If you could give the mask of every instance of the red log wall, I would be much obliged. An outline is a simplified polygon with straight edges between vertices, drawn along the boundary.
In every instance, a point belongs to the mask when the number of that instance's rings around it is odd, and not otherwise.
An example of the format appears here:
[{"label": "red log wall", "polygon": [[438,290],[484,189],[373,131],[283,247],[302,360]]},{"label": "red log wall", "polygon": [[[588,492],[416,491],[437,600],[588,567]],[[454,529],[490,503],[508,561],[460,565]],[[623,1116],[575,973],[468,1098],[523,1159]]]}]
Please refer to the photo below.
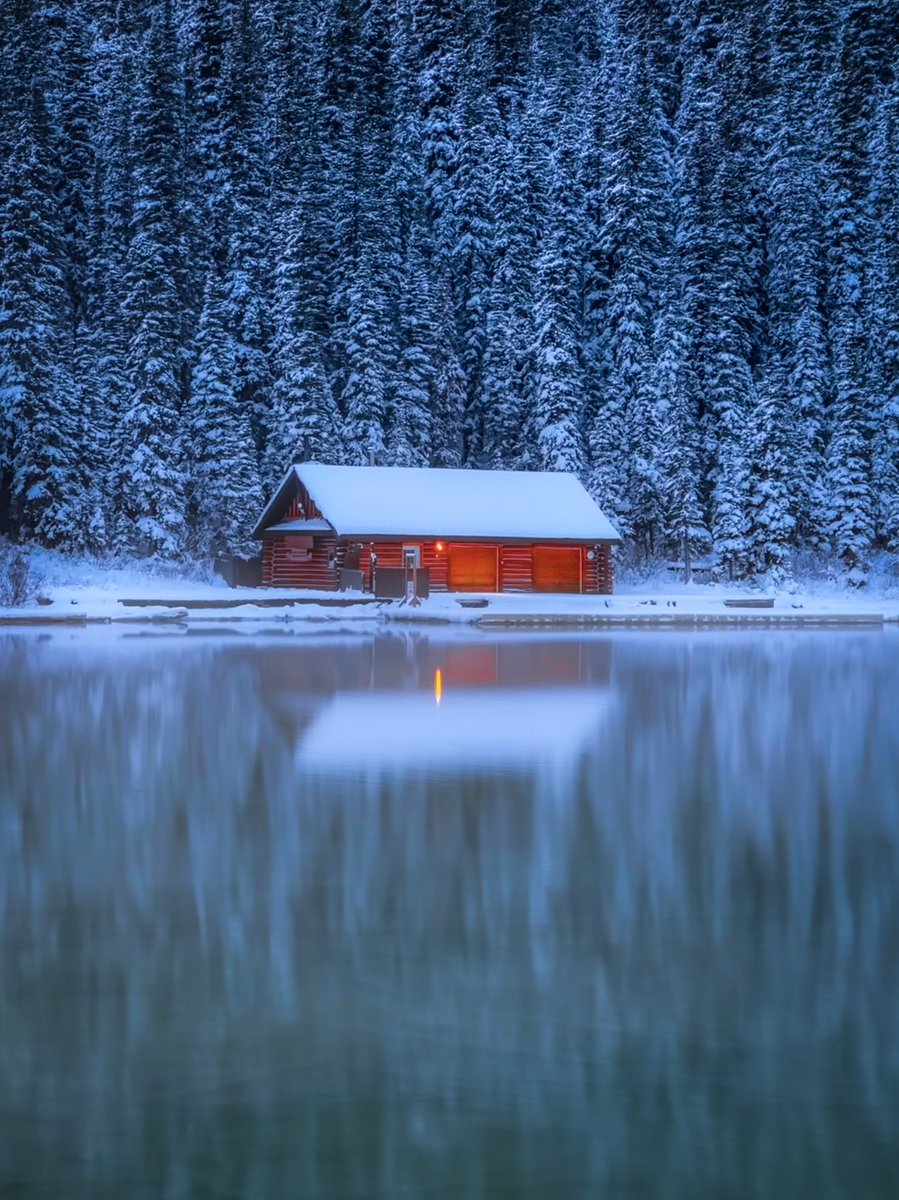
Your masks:
[{"label": "red log wall", "polygon": [[583,579],[585,593],[612,594],[614,585],[612,549],[609,545],[596,546],[595,557],[592,561],[585,555]]},{"label": "red log wall", "polygon": [[503,592],[529,592],[533,590],[532,558],[532,547],[528,545],[512,545],[502,547],[500,561],[500,587]]},{"label": "red log wall", "polygon": [[[334,591],[347,547],[337,546],[334,537],[316,535],[310,557],[304,560],[292,553],[290,534],[264,540],[263,549],[263,585]],[[503,592],[533,592],[532,545],[507,545],[500,548],[500,587]],[[613,587],[612,555],[610,546],[598,546],[593,561],[586,556],[590,547],[583,546],[583,590],[588,593],[611,594]],[[371,551],[377,553],[378,565],[386,567],[403,567],[403,542],[377,542],[372,545],[363,544],[358,565],[363,572],[366,587],[371,585]],[[422,566],[430,571],[430,590],[446,592],[448,581],[448,561],[446,548],[438,552],[435,542],[418,542],[411,540],[406,545],[420,545]],[[304,512],[307,519],[319,516],[318,512],[310,513],[308,506]],[[335,566],[329,569],[328,562],[335,556]],[[289,514],[292,519],[300,515],[298,511]]]},{"label": "red log wall", "polygon": [[336,572],[330,569],[328,565],[336,545],[334,537],[316,536],[310,556],[305,559],[298,558],[294,546],[299,539],[284,535],[265,540],[263,547],[263,584],[283,587],[333,591],[336,587]]}]

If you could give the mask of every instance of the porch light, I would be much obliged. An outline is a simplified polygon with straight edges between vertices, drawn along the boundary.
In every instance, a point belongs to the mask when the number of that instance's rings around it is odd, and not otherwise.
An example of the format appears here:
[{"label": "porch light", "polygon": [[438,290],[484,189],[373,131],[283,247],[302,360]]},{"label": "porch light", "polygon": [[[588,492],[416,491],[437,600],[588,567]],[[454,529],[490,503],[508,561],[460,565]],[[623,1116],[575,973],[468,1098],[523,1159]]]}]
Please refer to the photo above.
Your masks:
[{"label": "porch light", "polygon": [[435,547],[437,552],[442,552],[444,548],[444,545],[442,541],[437,541]]}]

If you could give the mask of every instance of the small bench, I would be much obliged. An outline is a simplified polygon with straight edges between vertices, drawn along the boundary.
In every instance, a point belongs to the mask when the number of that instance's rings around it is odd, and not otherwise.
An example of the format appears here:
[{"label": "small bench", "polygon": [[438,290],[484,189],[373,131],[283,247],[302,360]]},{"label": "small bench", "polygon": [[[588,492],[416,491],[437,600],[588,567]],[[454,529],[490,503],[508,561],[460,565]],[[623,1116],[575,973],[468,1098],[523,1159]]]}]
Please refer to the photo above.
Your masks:
[{"label": "small bench", "polygon": [[459,605],[466,608],[484,608],[489,606],[489,600],[482,598],[470,598],[466,599],[460,598],[455,601]]},{"label": "small bench", "polygon": [[774,608],[774,598],[759,598],[725,599],[723,602],[725,607],[734,608],[764,609]]}]

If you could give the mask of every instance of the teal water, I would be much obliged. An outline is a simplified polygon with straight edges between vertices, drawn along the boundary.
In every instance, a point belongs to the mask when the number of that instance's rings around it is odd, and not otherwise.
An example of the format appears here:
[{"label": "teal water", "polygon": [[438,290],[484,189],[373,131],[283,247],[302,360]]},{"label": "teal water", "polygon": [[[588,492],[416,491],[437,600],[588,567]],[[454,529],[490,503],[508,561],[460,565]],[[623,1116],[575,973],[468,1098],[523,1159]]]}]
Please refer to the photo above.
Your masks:
[{"label": "teal water", "polygon": [[81,631],[48,637],[0,636],[0,1197],[440,1200],[556,1197],[859,1198],[899,1196],[899,636],[884,633],[626,634],[610,637],[145,638]]}]

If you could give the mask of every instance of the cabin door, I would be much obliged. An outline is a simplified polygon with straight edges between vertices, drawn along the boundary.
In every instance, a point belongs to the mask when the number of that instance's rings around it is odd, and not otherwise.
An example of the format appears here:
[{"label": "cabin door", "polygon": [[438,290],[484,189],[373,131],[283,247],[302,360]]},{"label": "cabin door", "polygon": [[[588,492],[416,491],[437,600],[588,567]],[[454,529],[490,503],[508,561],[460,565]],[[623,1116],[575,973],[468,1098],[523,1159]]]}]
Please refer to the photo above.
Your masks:
[{"label": "cabin door", "polygon": [[533,580],[535,592],[579,593],[582,589],[581,564],[581,547],[570,547],[536,546],[533,550]]},{"label": "cabin door", "polygon": [[448,546],[448,590],[459,592],[498,592],[498,550],[496,546],[469,544],[452,545]]}]

